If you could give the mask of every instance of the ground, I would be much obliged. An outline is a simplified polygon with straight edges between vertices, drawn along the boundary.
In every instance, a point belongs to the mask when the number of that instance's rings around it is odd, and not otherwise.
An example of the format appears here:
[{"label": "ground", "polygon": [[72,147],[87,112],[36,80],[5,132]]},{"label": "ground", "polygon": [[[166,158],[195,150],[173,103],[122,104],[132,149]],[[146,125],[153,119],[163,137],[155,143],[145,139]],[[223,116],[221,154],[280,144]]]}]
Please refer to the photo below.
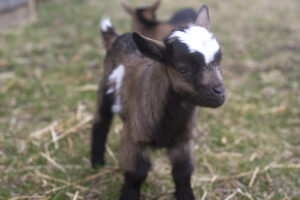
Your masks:
[{"label": "ground", "polygon": [[[118,198],[122,180],[122,174],[119,169],[117,158],[122,125],[117,117],[110,132],[107,149],[107,162],[105,166],[96,170],[92,169],[89,160],[90,131],[92,116],[95,109],[97,83],[101,80],[103,66],[102,62],[105,53],[98,28],[99,18],[103,16],[110,16],[114,25],[119,32],[130,31],[130,20],[120,5],[120,1],[90,0],[63,0],[39,4],[37,8],[38,19],[28,25],[0,32],[0,199],[95,199],[110,200]],[[212,29],[222,46],[223,56],[223,69],[227,95],[226,103],[219,109],[200,108],[194,148],[195,171],[192,180],[196,198],[200,200],[209,199],[264,199],[277,200],[300,199],[300,84],[300,23],[300,1],[295,0],[277,1],[260,0],[244,1],[237,0],[227,1],[203,1],[193,0],[176,2],[169,0],[163,0],[158,15],[158,19],[166,19],[179,8],[188,7],[199,8],[205,2],[210,9]],[[173,199],[174,186],[170,174],[170,168],[164,150],[151,153],[153,167],[142,189],[143,200],[162,200]],[[134,5],[140,5],[137,0],[127,1]]]}]

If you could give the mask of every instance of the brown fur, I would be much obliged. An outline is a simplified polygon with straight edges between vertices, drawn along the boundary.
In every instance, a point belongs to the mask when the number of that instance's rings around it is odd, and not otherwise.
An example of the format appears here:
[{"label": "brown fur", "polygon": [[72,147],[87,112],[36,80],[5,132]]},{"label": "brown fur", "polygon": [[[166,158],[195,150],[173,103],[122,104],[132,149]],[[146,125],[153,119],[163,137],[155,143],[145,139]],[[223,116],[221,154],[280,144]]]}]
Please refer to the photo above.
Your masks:
[{"label": "brown fur", "polygon": [[160,4],[160,1],[156,1],[154,4],[144,8],[144,10],[141,15],[148,21],[153,24],[148,25],[142,22],[138,15],[138,12],[139,8],[134,8],[125,3],[121,3],[124,9],[131,17],[132,25],[131,23],[132,29],[132,31],[139,33],[145,36],[153,39],[160,40],[164,38],[166,36],[173,30],[179,27],[180,26],[185,26],[190,24],[194,22],[193,20],[191,21],[185,22],[183,23],[173,24],[167,21],[163,22],[159,21],[157,21],[155,15],[156,15],[156,11]]},{"label": "brown fur", "polygon": [[[117,111],[123,121],[122,140],[120,151],[120,163],[124,173],[124,183],[120,200],[139,200],[140,187],[145,178],[150,167],[149,148],[166,148],[172,167],[172,174],[176,189],[175,195],[177,200],[193,200],[194,198],[190,182],[193,169],[191,150],[191,144],[197,111],[196,105],[215,108],[221,106],[225,99],[225,92],[219,88],[223,86],[221,72],[215,73],[220,66],[221,52],[216,52],[214,61],[204,66],[202,61],[203,57],[200,53],[194,54],[188,51],[184,44],[177,40],[168,38],[163,42],[146,38],[136,33],[129,33],[118,36],[111,27],[102,33],[107,41],[107,52],[104,62],[104,69],[103,78],[99,86],[98,105],[93,125],[92,164],[104,164],[103,156],[106,137],[112,117],[112,105],[119,98],[121,108]],[[122,80],[121,88],[111,88],[115,83],[110,82],[114,70],[119,67],[115,81]],[[204,5],[201,11],[208,15],[208,8]],[[179,69],[183,66],[187,68],[186,74]],[[120,70],[124,65],[124,75]],[[94,139],[102,139],[98,143]],[[200,20],[197,25],[201,26]]]},{"label": "brown fur", "polygon": [[[132,156],[137,151],[136,147],[140,146],[140,144],[150,145],[153,143],[152,132],[150,132],[163,115],[163,106],[166,100],[167,91],[172,85],[179,88],[189,86],[183,86],[179,84],[184,84],[177,72],[171,68],[167,68],[160,63],[141,56],[140,51],[134,51],[126,55],[117,42],[108,52],[104,63],[105,67],[104,78],[105,81],[115,68],[121,64],[126,63],[124,76],[121,89],[121,98],[122,110],[120,114],[121,116],[125,116],[122,138],[122,147],[120,153],[121,165],[124,170],[132,170],[133,160]],[[192,119],[190,125],[184,137],[180,142],[187,142],[191,136],[191,129],[193,120]],[[103,88],[102,85],[107,83],[102,82],[99,88]],[[142,148],[141,146],[137,152],[142,152]],[[143,156],[147,157],[145,151]],[[137,56],[140,59],[136,59]]]},{"label": "brown fur", "polygon": [[134,20],[133,19],[132,30],[141,34],[147,37],[159,40],[163,39],[166,36],[173,30],[176,29],[177,26],[172,25],[167,23],[164,23],[162,22],[153,27],[149,28],[142,24],[137,22],[138,21]]}]

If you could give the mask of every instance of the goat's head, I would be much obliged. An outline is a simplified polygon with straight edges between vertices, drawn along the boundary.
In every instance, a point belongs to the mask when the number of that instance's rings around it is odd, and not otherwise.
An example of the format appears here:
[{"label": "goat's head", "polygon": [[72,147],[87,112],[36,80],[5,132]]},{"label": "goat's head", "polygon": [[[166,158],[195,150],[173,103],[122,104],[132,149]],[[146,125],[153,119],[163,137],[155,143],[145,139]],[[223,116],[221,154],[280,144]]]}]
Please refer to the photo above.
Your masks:
[{"label": "goat's head", "polygon": [[157,24],[156,17],[156,11],[160,4],[160,0],[158,0],[153,4],[149,6],[144,6],[136,8],[134,8],[124,2],[122,4],[123,7],[126,12],[131,16],[132,20],[132,27],[134,31],[140,31],[140,29],[145,28],[151,28],[151,27],[156,25]]},{"label": "goat's head", "polygon": [[133,33],[133,39],[138,49],[146,56],[163,64],[162,67],[166,66],[168,75],[171,83],[171,87],[185,100],[200,106],[209,107],[219,107],[225,102],[225,88],[223,84],[223,79],[220,64],[222,55],[220,47],[214,36],[210,31],[210,23],[209,12],[207,6],[202,6],[200,10],[194,25],[174,31],[162,42],[146,38],[136,33]]}]

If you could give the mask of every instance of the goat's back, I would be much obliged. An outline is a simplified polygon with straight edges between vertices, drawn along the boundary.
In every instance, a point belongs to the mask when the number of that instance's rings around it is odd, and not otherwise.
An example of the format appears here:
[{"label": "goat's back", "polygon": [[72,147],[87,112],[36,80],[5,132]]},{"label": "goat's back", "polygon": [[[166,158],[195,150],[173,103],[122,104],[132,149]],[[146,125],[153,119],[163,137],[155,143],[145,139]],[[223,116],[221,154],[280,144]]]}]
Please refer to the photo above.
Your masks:
[{"label": "goat's back", "polygon": [[126,68],[129,67],[133,67],[141,63],[146,59],[138,50],[133,41],[132,37],[132,33],[127,33],[118,37],[109,50],[108,50],[106,55],[104,64],[106,69],[110,72],[121,64],[125,66]]}]

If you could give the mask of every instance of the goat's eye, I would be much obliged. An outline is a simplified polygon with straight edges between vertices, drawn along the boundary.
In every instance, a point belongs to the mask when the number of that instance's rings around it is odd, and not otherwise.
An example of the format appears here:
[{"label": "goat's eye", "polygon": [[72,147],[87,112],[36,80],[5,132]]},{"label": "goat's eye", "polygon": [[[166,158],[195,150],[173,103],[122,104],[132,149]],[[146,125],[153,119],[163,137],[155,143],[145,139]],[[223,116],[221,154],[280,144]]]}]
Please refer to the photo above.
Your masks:
[{"label": "goat's eye", "polygon": [[181,73],[186,73],[188,71],[186,67],[177,67],[178,71]]}]

